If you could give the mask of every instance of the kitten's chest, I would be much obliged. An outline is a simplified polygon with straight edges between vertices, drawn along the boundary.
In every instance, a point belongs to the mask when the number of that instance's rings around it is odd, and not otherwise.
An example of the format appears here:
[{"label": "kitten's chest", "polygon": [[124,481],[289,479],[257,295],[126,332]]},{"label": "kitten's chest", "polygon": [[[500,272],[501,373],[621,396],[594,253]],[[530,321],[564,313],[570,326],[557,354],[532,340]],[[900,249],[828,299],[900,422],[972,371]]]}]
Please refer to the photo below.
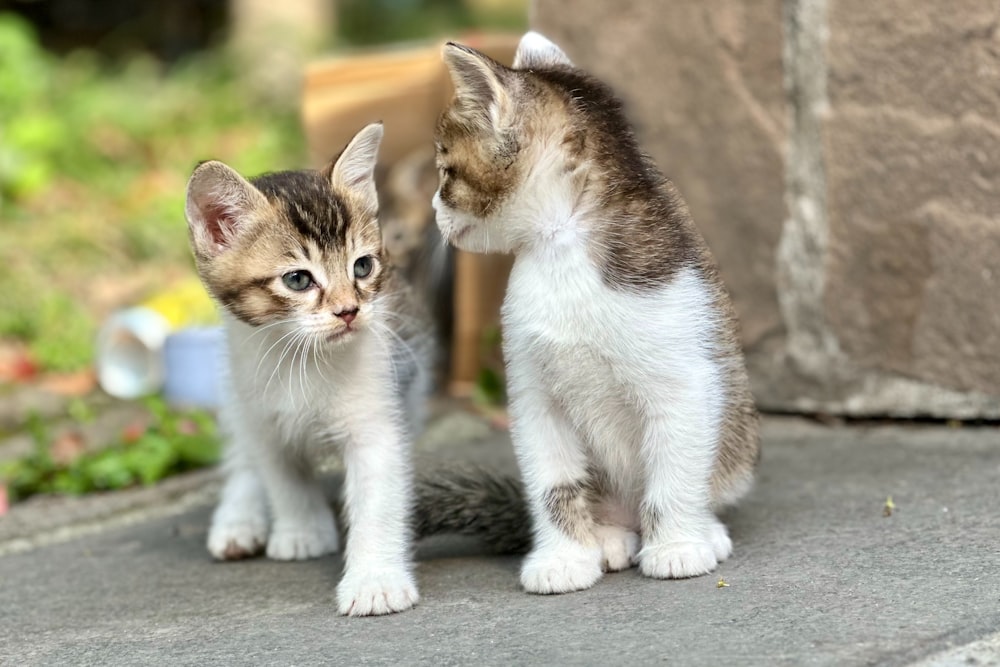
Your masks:
[{"label": "kitten's chest", "polygon": [[511,274],[502,312],[506,360],[535,369],[539,381],[548,383],[551,377],[570,390],[575,386],[604,387],[612,377],[624,385],[640,385],[656,378],[682,378],[697,364],[710,363],[717,319],[699,274],[689,271],[682,272],[669,284],[631,293],[608,285],[584,248],[569,246],[554,252],[517,257]]},{"label": "kitten's chest", "polygon": [[620,321],[617,314],[621,306],[601,282],[600,277],[585,255],[575,248],[569,247],[564,252],[541,256],[518,257],[511,272],[502,312],[505,339],[516,342],[517,349],[554,346],[575,348],[595,346],[606,347],[613,342],[615,330],[629,325]]},{"label": "kitten's chest", "polygon": [[341,439],[348,430],[349,423],[375,404],[377,385],[371,372],[365,372],[363,360],[367,356],[362,349],[344,350],[342,354],[319,356],[305,352],[281,354],[261,345],[249,349],[244,345],[230,349],[230,397],[239,403],[241,412],[249,411],[255,421],[260,421],[287,442],[303,443]]}]

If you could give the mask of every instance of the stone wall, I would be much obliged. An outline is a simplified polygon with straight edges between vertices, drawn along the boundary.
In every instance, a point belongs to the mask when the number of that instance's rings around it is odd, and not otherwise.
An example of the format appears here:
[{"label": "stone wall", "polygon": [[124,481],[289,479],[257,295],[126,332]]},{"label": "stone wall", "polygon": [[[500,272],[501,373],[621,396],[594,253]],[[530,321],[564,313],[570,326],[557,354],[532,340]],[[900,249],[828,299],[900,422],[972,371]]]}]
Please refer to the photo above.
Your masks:
[{"label": "stone wall", "polygon": [[739,311],[756,395],[762,409],[858,415],[1000,418],[1000,13],[994,0],[880,0],[635,0],[617,3],[600,0],[534,0],[532,25],[561,45],[577,63],[611,83],[625,99],[643,144],[682,191],[720,264]]}]

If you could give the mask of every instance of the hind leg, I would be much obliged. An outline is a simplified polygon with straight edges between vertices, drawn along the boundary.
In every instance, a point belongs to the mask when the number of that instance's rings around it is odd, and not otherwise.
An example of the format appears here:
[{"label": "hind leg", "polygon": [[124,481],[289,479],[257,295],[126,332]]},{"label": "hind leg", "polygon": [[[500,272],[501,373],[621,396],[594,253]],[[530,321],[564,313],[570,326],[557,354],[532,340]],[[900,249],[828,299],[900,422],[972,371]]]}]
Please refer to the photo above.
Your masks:
[{"label": "hind leg", "polygon": [[598,524],[595,528],[594,533],[601,550],[602,558],[601,562],[602,570],[606,572],[616,572],[630,568],[635,564],[640,545],[640,539],[638,534],[619,525],[605,524]]},{"label": "hind leg", "polygon": [[289,449],[272,445],[264,447],[258,454],[264,461],[260,467],[260,474],[267,490],[274,519],[266,550],[267,557],[277,560],[301,560],[315,558],[337,551],[339,547],[339,538],[333,513],[320,485],[306,460]]},{"label": "hind leg", "polygon": [[602,569],[606,572],[618,572],[629,568],[637,564],[637,556],[641,543],[638,531],[638,524],[633,512],[629,512],[623,503],[606,495],[594,501],[593,508],[596,524],[594,533],[602,553]]}]

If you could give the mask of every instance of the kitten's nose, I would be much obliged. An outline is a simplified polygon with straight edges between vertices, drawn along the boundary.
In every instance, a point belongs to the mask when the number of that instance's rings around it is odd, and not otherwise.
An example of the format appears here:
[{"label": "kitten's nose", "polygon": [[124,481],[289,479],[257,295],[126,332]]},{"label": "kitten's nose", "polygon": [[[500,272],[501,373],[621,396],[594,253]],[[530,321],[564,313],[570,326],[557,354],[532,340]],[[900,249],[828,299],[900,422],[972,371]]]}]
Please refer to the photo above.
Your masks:
[{"label": "kitten's nose", "polygon": [[357,315],[359,311],[358,307],[354,307],[352,308],[348,308],[335,313],[335,315],[343,320],[345,324],[349,325],[353,322]]}]

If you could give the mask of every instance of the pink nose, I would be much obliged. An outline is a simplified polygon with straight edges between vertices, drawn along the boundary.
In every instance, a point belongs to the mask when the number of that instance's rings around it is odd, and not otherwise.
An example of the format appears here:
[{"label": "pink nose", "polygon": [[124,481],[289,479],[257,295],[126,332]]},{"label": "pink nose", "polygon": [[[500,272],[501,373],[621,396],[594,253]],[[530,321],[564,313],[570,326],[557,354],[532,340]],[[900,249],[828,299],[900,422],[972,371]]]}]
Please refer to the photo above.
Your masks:
[{"label": "pink nose", "polygon": [[341,318],[345,324],[350,325],[355,319],[358,313],[358,308],[355,308],[350,309],[346,309],[340,312],[335,313],[337,317]]}]

